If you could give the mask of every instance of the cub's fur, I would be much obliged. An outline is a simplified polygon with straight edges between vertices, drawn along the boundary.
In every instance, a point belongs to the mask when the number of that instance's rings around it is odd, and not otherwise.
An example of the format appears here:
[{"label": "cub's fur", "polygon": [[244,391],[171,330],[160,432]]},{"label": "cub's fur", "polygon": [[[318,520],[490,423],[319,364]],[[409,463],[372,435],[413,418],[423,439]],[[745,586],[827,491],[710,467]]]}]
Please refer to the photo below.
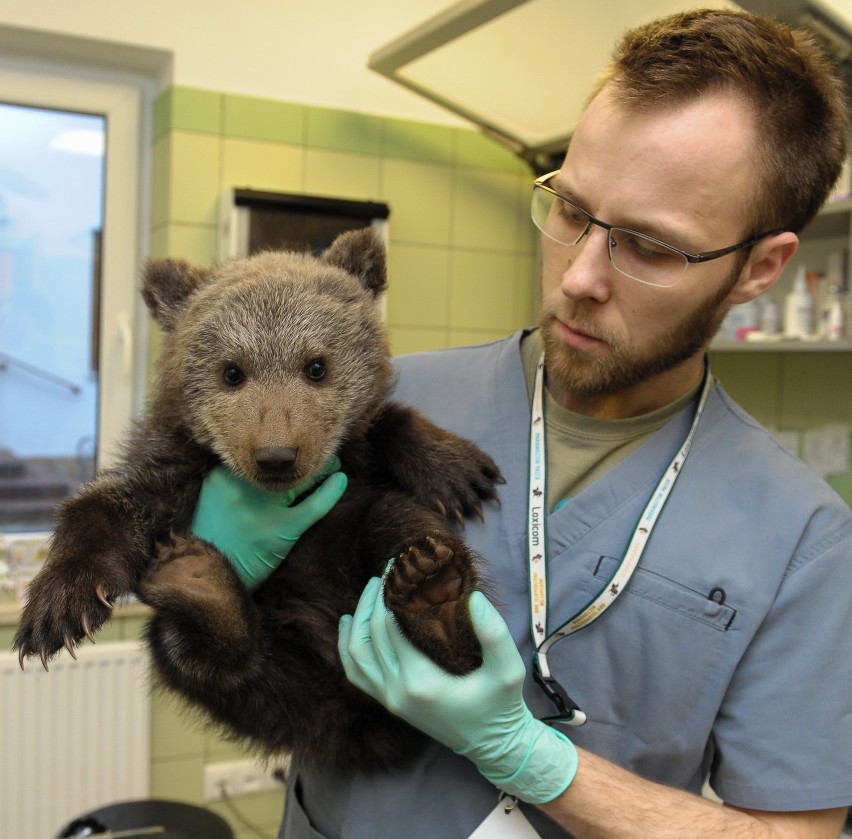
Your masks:
[{"label": "cub's fur", "polygon": [[[447,521],[480,511],[481,501],[492,498],[499,473],[493,461],[472,444],[433,426],[420,415],[388,400],[392,378],[388,346],[374,298],[385,288],[385,250],[371,231],[344,233],[322,257],[272,251],[206,271],[173,259],[150,262],[144,280],[143,297],[166,334],[156,386],[146,415],[130,435],[122,461],[61,507],[46,565],[31,585],[15,643],[21,658],[38,653],[44,663],[64,645],[70,652],[109,617],[112,597],[135,591],[154,611],[146,634],[161,678],[234,735],[267,752],[292,749],[301,759],[340,768],[385,769],[405,759],[420,736],[347,683],[336,650],[338,616],[353,610],[368,577],[381,573],[391,556],[398,558],[386,581],[385,600],[408,637],[449,672],[466,673],[480,665],[482,655],[466,613],[467,598],[478,582],[472,555]],[[248,592],[224,557],[189,531],[202,479],[219,462],[256,485],[277,490],[292,487],[314,473],[336,453],[350,482],[340,503],[302,537],[275,573],[254,592]]]}]

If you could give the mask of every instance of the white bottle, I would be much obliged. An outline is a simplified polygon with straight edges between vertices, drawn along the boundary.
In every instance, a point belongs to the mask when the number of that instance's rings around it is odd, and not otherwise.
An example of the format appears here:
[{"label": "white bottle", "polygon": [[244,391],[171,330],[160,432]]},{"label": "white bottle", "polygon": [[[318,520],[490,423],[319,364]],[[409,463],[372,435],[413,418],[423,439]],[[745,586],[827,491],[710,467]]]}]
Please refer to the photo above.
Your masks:
[{"label": "white bottle", "polygon": [[795,281],[792,291],[787,295],[785,302],[784,332],[786,337],[793,338],[806,338],[812,334],[814,327],[814,300],[807,290],[806,277],[806,269],[805,265],[800,265],[797,270]]},{"label": "white bottle", "polygon": [[761,314],[761,331],[767,335],[777,335],[782,332],[781,313],[780,308],[775,300],[768,298],[763,303]]}]

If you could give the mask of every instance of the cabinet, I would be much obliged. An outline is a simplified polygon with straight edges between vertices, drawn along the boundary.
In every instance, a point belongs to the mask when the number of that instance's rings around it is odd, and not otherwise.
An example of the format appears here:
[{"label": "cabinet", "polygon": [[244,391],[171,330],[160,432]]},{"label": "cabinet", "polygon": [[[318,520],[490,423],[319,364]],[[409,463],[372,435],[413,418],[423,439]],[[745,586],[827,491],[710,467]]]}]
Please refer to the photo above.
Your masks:
[{"label": "cabinet", "polygon": [[716,339],[710,348],[715,352],[852,352],[852,339],[849,334],[852,321],[852,291],[850,287],[850,275],[852,248],[852,197],[828,202],[813,221],[800,235],[800,247],[776,284],[762,299],[774,299],[783,310],[785,298],[792,287],[798,265],[804,264],[809,270],[816,270],[825,273],[828,267],[829,255],[834,251],[843,251],[847,255],[844,302],[847,319],[847,337],[841,341],[813,340],[790,340],[754,342]]}]

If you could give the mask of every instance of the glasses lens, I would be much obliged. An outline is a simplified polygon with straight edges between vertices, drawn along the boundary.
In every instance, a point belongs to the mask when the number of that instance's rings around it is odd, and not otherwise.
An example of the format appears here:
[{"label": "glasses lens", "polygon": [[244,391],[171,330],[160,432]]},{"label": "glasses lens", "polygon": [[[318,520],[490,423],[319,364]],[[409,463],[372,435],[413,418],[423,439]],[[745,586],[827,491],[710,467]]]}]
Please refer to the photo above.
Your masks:
[{"label": "glasses lens", "polygon": [[561,199],[556,195],[544,188],[537,186],[533,190],[531,213],[532,219],[537,228],[548,237],[560,243],[571,246],[577,244],[588,228],[590,222],[589,217],[585,212]]},{"label": "glasses lens", "polygon": [[610,256],[613,266],[623,274],[645,284],[663,287],[669,287],[677,284],[685,273],[688,263],[684,255],[652,239],[621,228],[612,228],[610,232]]}]

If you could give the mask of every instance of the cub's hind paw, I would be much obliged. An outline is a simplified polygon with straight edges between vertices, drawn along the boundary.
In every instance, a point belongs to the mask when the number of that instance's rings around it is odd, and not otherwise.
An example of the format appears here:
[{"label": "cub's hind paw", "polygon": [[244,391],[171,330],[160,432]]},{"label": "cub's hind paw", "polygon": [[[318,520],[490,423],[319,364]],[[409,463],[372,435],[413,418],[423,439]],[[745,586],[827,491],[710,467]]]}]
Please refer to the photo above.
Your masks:
[{"label": "cub's hind paw", "polygon": [[185,537],[172,535],[168,543],[157,543],[157,557],[150,573],[140,586],[139,594],[143,601],[156,606],[166,602],[187,601],[201,602],[222,601],[223,607],[232,595],[233,579],[221,556],[208,545],[194,537]]},{"label": "cub's hind paw", "polygon": [[448,544],[428,535],[421,542],[406,549],[396,558],[385,579],[385,601],[405,634],[430,657],[450,672],[459,673],[468,672],[481,664],[481,651],[472,629],[467,612],[467,600],[475,585],[475,575],[469,555],[461,543]]}]

